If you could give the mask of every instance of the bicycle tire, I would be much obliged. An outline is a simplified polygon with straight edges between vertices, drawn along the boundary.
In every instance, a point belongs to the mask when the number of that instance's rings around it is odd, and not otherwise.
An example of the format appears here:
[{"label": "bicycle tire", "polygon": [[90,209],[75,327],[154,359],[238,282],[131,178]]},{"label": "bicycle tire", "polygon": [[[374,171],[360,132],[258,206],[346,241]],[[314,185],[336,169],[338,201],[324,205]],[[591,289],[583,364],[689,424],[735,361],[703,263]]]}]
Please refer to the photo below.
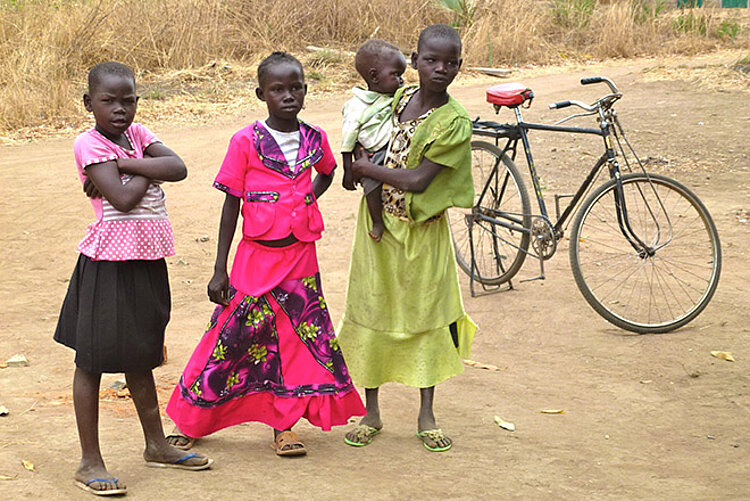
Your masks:
[{"label": "bicycle tire", "polygon": [[697,196],[681,183],[662,175],[635,173],[621,176],[629,224],[643,241],[651,245],[655,238],[670,239],[651,256],[640,256],[625,238],[617,221],[614,194],[616,187],[615,180],[609,180],[592,192],[579,209],[571,230],[569,254],[571,267],[578,288],[594,310],[612,324],[635,333],[664,333],[682,327],[700,314],[711,300],[719,281],[722,259],[718,233],[709,212]]},{"label": "bicycle tire", "polygon": [[[472,236],[476,266],[473,279],[485,285],[499,285],[508,281],[519,271],[526,257],[530,239],[529,232],[514,231],[495,224],[474,221],[472,215],[483,209],[477,203],[496,163],[501,162],[498,166],[498,175],[493,178],[494,187],[490,187],[484,198],[489,204],[483,202],[484,209],[501,210],[511,214],[517,214],[524,228],[531,228],[531,207],[525,184],[514,162],[495,145],[484,141],[472,141],[472,169],[474,177],[475,195],[475,206],[469,209],[451,208],[448,213],[452,236],[458,265],[467,275],[471,276],[471,243],[469,239],[469,231],[474,232]],[[495,236],[500,235],[506,242]],[[507,189],[501,189],[504,184]]]}]

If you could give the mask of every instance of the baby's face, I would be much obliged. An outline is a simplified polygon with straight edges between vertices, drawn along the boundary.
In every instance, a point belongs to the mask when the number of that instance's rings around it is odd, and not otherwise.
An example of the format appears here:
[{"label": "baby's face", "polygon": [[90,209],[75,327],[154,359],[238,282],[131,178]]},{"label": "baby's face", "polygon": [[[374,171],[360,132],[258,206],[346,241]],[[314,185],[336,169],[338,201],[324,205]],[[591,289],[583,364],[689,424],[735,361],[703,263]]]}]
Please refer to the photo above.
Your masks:
[{"label": "baby's face", "polygon": [[392,95],[395,91],[403,85],[403,80],[402,76],[406,68],[406,61],[401,51],[389,50],[379,58],[379,67],[377,68],[369,85],[370,90],[384,94]]}]

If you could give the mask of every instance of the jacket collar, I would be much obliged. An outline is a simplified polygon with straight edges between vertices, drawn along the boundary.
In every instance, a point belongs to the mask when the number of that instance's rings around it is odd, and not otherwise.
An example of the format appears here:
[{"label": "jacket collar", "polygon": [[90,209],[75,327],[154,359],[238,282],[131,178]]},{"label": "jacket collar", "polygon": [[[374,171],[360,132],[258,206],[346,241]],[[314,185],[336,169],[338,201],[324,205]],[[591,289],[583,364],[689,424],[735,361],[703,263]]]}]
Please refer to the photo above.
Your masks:
[{"label": "jacket collar", "polygon": [[253,134],[255,147],[262,162],[265,166],[289,178],[294,179],[320,160],[323,156],[322,141],[322,135],[319,129],[299,120],[300,144],[296,161],[290,166],[276,141],[261,121],[256,121],[253,127]]}]

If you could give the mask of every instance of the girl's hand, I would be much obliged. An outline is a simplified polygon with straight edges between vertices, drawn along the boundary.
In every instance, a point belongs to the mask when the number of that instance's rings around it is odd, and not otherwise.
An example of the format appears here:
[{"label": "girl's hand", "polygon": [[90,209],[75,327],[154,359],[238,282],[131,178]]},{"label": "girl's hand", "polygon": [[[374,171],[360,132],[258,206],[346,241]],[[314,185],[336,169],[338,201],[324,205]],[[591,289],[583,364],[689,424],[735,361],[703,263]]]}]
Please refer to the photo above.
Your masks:
[{"label": "girl's hand", "polygon": [[229,304],[228,296],[229,288],[229,281],[227,273],[224,271],[216,271],[208,284],[207,290],[210,301],[214,303],[226,306]]},{"label": "girl's hand", "polygon": [[367,168],[371,165],[369,161],[367,156],[358,158],[355,162],[352,163],[350,170],[351,179],[353,183],[359,183],[362,177],[367,177]]},{"label": "girl's hand", "polygon": [[92,182],[90,178],[86,177],[83,186],[83,190],[88,198],[102,198],[102,195],[96,187],[96,185]]}]

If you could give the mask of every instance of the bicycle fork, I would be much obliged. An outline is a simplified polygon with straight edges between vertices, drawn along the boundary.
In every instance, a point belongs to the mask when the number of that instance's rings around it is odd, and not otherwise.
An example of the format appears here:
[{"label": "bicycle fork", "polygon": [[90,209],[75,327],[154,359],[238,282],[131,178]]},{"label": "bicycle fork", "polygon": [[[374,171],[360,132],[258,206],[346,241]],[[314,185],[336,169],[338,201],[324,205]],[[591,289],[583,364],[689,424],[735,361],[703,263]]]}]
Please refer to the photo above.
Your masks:
[{"label": "bicycle fork", "polygon": [[656,234],[653,241],[653,246],[646,244],[636,233],[630,224],[620,168],[612,142],[609,123],[604,116],[602,116],[601,125],[606,148],[606,159],[610,177],[615,180],[614,200],[619,228],[625,238],[641,259],[648,257],[652,257],[656,251],[656,246],[661,239],[661,226],[643,192],[638,188],[639,193],[647,207],[656,229]]}]

